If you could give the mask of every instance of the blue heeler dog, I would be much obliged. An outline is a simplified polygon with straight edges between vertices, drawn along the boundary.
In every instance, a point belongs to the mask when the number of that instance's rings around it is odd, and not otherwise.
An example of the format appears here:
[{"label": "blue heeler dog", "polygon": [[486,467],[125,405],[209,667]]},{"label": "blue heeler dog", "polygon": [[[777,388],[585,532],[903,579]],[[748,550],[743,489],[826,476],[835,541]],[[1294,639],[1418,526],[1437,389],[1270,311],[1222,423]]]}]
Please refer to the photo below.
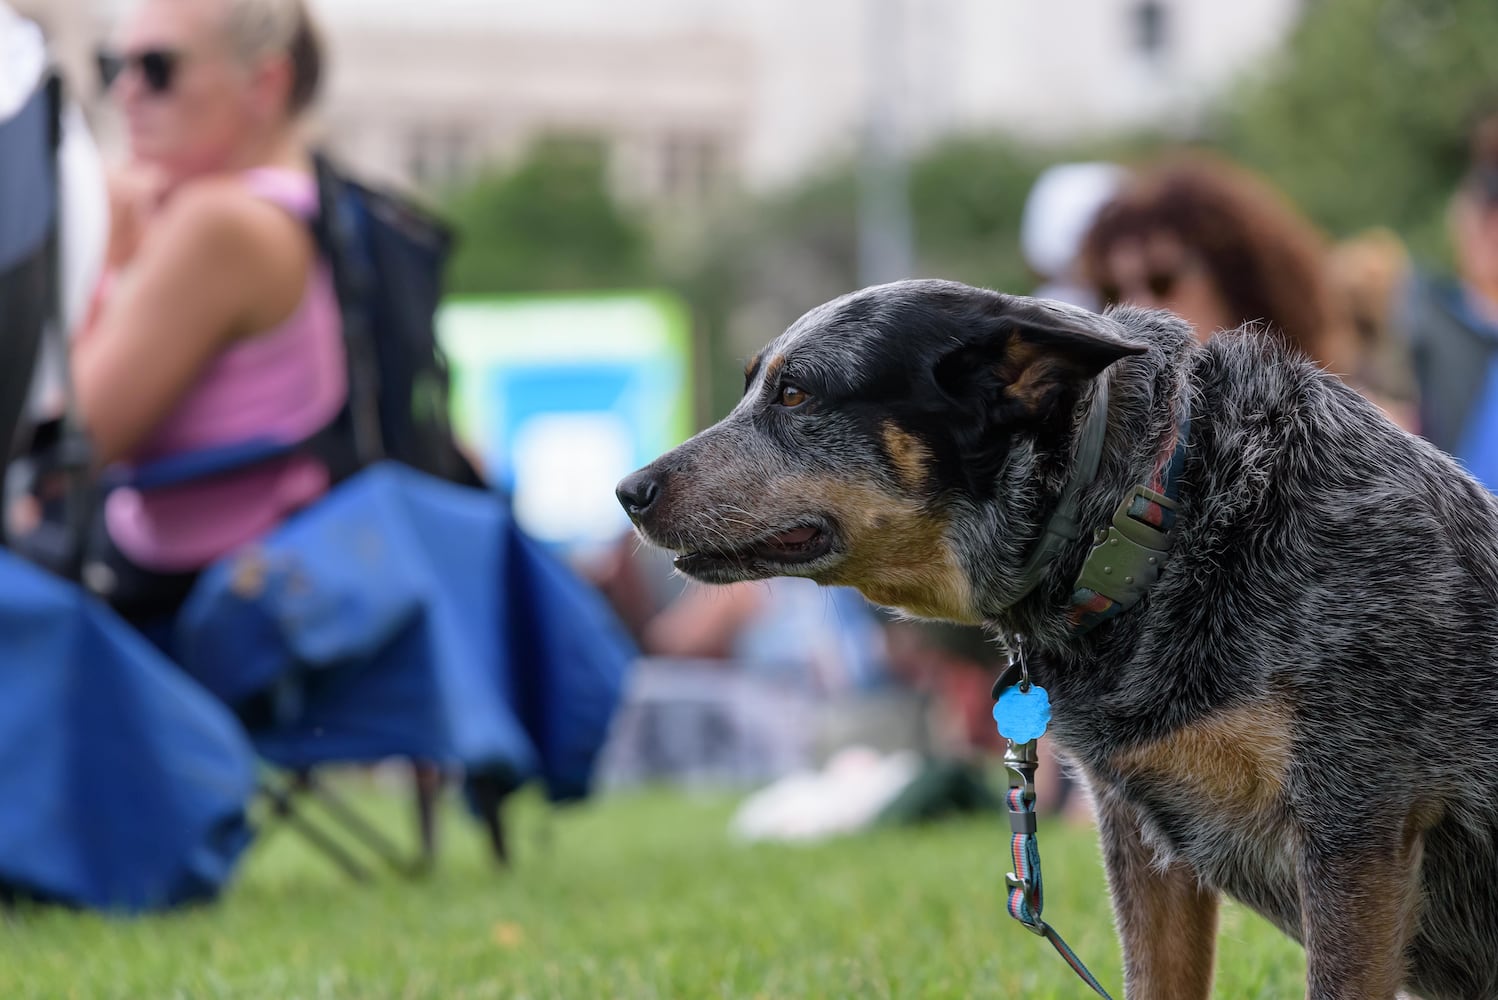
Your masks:
[{"label": "blue heeler dog", "polygon": [[[1371,1000],[1410,990],[1429,1000],[1498,998],[1498,503],[1447,456],[1398,428],[1340,381],[1250,330],[1221,335],[1201,346],[1184,323],[1167,314],[1119,307],[1105,316],[941,281],[909,281],[862,290],[811,310],[751,361],[743,399],[725,419],[621,482],[617,493],[645,539],[676,552],[680,571],[709,583],[792,575],[859,588],[870,600],[921,617],[984,625],[1001,635],[1022,635],[1054,707],[1053,737],[1093,790],[1131,998],[1208,998],[1219,895],[1228,893],[1305,945],[1311,998]],[[1078,578],[1128,500],[1179,455],[1168,556],[1115,616]],[[1103,438],[1095,475],[1078,477],[1079,453],[1093,421]],[[1073,531],[1052,516],[1071,482],[1078,482]],[[1048,527],[1063,541],[1037,569],[1033,555]]]}]

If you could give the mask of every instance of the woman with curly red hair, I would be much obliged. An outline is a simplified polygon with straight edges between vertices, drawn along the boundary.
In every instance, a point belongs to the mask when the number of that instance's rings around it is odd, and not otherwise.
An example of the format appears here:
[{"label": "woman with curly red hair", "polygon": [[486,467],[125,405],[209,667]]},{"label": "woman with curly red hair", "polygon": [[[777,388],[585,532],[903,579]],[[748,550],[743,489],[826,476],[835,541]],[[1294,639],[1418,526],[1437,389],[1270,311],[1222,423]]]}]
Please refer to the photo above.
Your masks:
[{"label": "woman with curly red hair", "polygon": [[1387,409],[1396,420],[1407,422],[1401,386],[1388,384],[1358,341],[1329,267],[1330,247],[1320,232],[1269,184],[1250,171],[1217,157],[1200,153],[1170,158],[1140,173],[1100,212],[1083,244],[1080,263],[1083,274],[1105,304],[1123,302],[1170,310],[1190,322],[1202,339],[1247,324],[1257,324],[1341,376]]}]

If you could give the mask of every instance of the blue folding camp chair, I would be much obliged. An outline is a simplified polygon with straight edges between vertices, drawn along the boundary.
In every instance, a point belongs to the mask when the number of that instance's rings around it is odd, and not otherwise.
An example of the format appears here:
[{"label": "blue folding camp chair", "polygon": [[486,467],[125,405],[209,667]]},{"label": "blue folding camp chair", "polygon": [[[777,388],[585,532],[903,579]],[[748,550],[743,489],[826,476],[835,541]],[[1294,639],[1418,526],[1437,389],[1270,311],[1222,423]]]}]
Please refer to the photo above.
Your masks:
[{"label": "blue folding camp chair", "polygon": [[[104,606],[79,588],[0,549],[0,901],[30,899],[118,911],[141,911],[209,898],[222,888],[249,836],[246,809],[253,790],[254,755],[243,731],[228,712]],[[55,76],[39,87],[18,113],[0,123],[0,458],[10,455],[45,329],[60,333],[57,253],[60,86]]]},{"label": "blue folding camp chair", "polygon": [[[446,482],[391,461],[357,473],[267,538],[212,567],[199,581],[176,623],[173,647],[179,665],[244,719],[260,757],[297,779],[266,787],[279,808],[289,809],[291,791],[319,789],[312,777],[324,765],[408,758],[460,771],[500,861],[507,855],[499,808],[506,795],[534,777],[556,802],[584,797],[636,651],[604,601],[553,554],[521,532],[504,502],[494,494]],[[388,860],[393,855],[352,812],[326,799],[344,825]],[[325,837],[320,845],[357,878],[362,871]]]},{"label": "blue folding camp chair", "polygon": [[[295,817],[300,792],[312,792],[348,832],[397,867],[423,871],[434,857],[433,799],[444,771],[462,771],[470,804],[484,821],[497,860],[508,856],[500,808],[507,795],[527,779],[540,778],[557,801],[582,797],[635,651],[602,599],[514,523],[505,499],[486,489],[456,449],[447,420],[446,370],[432,325],[451,237],[444,226],[397,196],[360,185],[323,157],[316,160],[321,214],[314,231],[337,285],[349,362],[349,402],[331,426],[307,442],[250,441],[133,470],[133,487],[154,489],[305,449],[321,457],[342,485],[255,548],[204,574],[167,643],[185,668],[241,713],[263,757],[291,776],[265,789],[280,813]],[[415,864],[402,863],[392,845],[335,798],[316,773],[326,763],[374,761],[386,756],[414,761],[422,850]],[[319,845],[352,874],[360,873],[352,858],[325,835]]]},{"label": "blue folding camp chair", "polygon": [[[259,789],[274,807],[351,874],[363,877],[363,866],[298,806],[312,791],[347,831],[401,870],[422,870],[432,862],[435,768],[460,770],[500,860],[506,853],[500,807],[506,795],[528,779],[541,778],[554,800],[583,796],[634,650],[604,603],[555,557],[519,532],[502,497],[485,490],[454,485],[380,458],[381,436],[358,433],[400,405],[380,406],[381,380],[360,377],[379,368],[369,353],[380,326],[378,314],[350,323],[351,401],[329,431],[310,441],[251,440],[130,469],[114,483],[148,491],[230,472],[307,448],[326,457],[341,482],[333,493],[293,518],[269,538],[204,573],[180,616],[148,631],[180,666],[240,717],[263,763]],[[326,764],[375,762],[393,756],[416,764],[422,852],[413,864],[336,798],[316,774]],[[57,527],[59,558],[44,561],[67,576],[83,576],[84,519],[73,515]],[[420,232],[417,219],[402,215],[385,233],[385,261],[400,260],[403,234]],[[414,260],[445,245],[434,230],[430,245],[404,245]],[[65,471],[85,468],[70,446],[63,449]],[[342,187],[341,204],[374,197]],[[430,419],[425,426],[444,434],[445,422]],[[82,443],[64,427],[64,442]]]},{"label": "blue folding camp chair", "polygon": [[255,755],[241,727],[229,712],[98,601],[75,586],[0,549],[0,895],[131,913],[209,899],[223,887],[251,834],[247,811],[255,786]]},{"label": "blue folding camp chair", "polygon": [[[388,460],[359,471],[265,538],[204,571],[177,617],[151,635],[181,668],[240,718],[263,764],[259,792],[270,804],[356,880],[368,877],[364,865],[302,807],[310,794],[345,832],[397,870],[414,874],[429,868],[434,856],[433,804],[441,773],[462,773],[470,805],[484,822],[497,860],[508,860],[501,806],[509,794],[531,779],[541,780],[554,802],[584,797],[636,651],[601,595],[519,528],[504,497],[490,491],[451,483]],[[317,774],[326,765],[376,763],[393,757],[416,763],[421,852],[412,860],[341,800]],[[285,454],[289,446],[268,440],[176,457],[134,471],[130,484],[138,490],[171,486]]]}]

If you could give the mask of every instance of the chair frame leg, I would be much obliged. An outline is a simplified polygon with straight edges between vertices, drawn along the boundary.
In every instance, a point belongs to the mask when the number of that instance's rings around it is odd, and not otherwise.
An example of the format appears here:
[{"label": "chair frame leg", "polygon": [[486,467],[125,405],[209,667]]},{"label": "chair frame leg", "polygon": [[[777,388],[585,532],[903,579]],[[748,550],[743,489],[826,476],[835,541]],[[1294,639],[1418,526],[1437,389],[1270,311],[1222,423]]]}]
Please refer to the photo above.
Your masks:
[{"label": "chair frame leg", "polygon": [[413,760],[413,776],[415,780],[420,844],[418,854],[412,859],[398,844],[359,813],[341,796],[309,770],[283,772],[277,777],[263,777],[258,785],[258,794],[268,801],[275,815],[300,832],[312,846],[327,857],[353,881],[363,883],[370,881],[371,871],[324,828],[310,819],[305,808],[308,802],[317,802],[325,814],[324,818],[392,870],[404,876],[414,878],[428,874],[434,868],[436,848],[436,808],[444,778],[440,767],[429,762]]},{"label": "chair frame leg", "polygon": [[258,793],[269,801],[276,816],[297,829],[311,845],[326,856],[353,881],[363,884],[370,881],[370,872],[339,844],[334,838],[308,819],[298,808],[293,792],[284,788],[278,788],[268,782],[262,781],[258,788]]},{"label": "chair frame leg", "polygon": [[311,796],[342,829],[395,872],[414,878],[425,873],[427,868],[422,858],[412,859],[390,838],[357,812],[325,782],[318,780],[313,773],[304,771],[297,774],[294,779],[299,789]]},{"label": "chair frame leg", "polygon": [[430,762],[416,760],[412,762],[413,779],[416,795],[418,830],[420,841],[420,864],[423,870],[431,870],[435,865],[437,847],[436,818],[438,802],[444,781],[444,776],[440,767]]},{"label": "chair frame leg", "polygon": [[503,819],[503,807],[504,795],[496,783],[489,778],[476,777],[469,780],[474,803],[487,832],[494,860],[500,867],[509,868],[512,864],[508,846],[508,841]]}]

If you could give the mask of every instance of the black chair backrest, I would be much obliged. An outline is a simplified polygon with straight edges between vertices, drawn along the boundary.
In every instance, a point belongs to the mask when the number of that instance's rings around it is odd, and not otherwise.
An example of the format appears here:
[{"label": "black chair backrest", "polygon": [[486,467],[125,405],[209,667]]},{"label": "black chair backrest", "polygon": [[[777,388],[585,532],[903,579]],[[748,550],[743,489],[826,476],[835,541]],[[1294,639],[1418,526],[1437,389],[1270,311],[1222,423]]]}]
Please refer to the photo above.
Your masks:
[{"label": "black chair backrest", "polygon": [[60,80],[54,75],[47,78],[16,113],[0,122],[0,483],[14,449],[21,418],[30,390],[42,339],[50,324],[60,322],[58,261],[59,195],[57,152],[60,141]]},{"label": "black chair backrest", "polygon": [[436,476],[474,485],[479,481],[457,449],[449,419],[449,371],[437,338],[436,317],[453,236],[444,224],[402,196],[363,184],[320,153],[315,159],[321,211],[313,227],[322,253],[330,265],[338,296],[350,366],[346,437],[357,468],[390,458]]}]

